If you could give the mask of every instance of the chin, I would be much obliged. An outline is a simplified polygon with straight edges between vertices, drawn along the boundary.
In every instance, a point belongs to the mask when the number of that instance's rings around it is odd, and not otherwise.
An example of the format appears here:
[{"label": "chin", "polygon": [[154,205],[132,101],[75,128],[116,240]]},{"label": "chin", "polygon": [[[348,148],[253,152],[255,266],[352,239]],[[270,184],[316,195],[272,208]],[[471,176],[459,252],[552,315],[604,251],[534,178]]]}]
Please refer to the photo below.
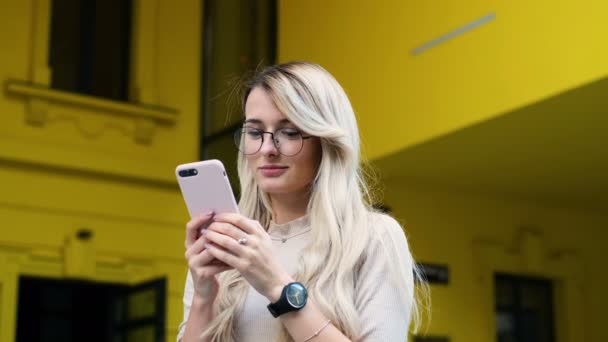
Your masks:
[{"label": "chin", "polygon": [[258,180],[258,185],[261,190],[266,193],[271,194],[280,194],[289,193],[292,189],[284,180],[276,178],[274,179],[263,178]]},{"label": "chin", "polygon": [[263,192],[270,194],[277,194],[288,193],[289,189],[283,185],[275,184],[267,184],[261,183],[260,182],[259,187]]}]

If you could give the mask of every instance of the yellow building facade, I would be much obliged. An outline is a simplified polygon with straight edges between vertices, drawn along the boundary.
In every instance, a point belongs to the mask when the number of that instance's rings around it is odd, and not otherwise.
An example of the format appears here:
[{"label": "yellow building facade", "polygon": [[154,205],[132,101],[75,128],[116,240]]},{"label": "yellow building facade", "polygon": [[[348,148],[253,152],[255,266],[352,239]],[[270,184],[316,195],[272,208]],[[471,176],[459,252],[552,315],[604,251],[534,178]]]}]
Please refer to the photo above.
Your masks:
[{"label": "yellow building facade", "polygon": [[[607,108],[605,78],[608,74],[608,45],[599,43],[608,33],[604,18],[608,5],[602,1],[445,1],[440,4],[422,1],[280,1],[278,9],[278,61],[302,59],[322,64],[343,84],[357,113],[366,157],[376,164],[383,181],[384,201],[404,226],[417,260],[448,265],[451,279],[447,285],[431,285],[432,319],[425,334],[448,337],[455,342],[496,341],[494,274],[500,272],[547,278],[554,283],[555,326],[556,342],[606,341],[608,333],[603,327],[603,308],[608,307],[608,278],[602,273],[608,221],[604,201],[608,182],[601,171],[608,164],[599,137],[608,127],[602,108]],[[49,89],[52,72],[48,60],[51,0],[3,0],[0,15],[0,76],[4,85],[0,97],[0,299],[0,341],[15,341],[20,276],[72,279],[133,286],[157,279],[166,279],[166,341],[174,340],[182,314],[182,293],[187,267],[183,256],[184,226],[189,219],[174,177],[175,165],[199,159],[203,9],[201,1],[134,0],[129,104]],[[479,18],[490,18],[489,22],[420,52],[425,43]],[[596,109],[577,114],[584,122],[567,119],[580,106]],[[146,340],[150,335],[135,332],[133,340]],[[591,166],[589,174],[579,168]]]},{"label": "yellow building facade", "polygon": [[[4,88],[1,93],[0,106],[3,115],[0,126],[1,217],[3,221],[0,238],[0,341],[14,341],[16,332],[18,287],[19,276],[29,276],[84,280],[133,285],[160,278],[166,278],[166,340],[174,340],[182,314],[181,298],[187,268],[184,257],[184,229],[188,215],[175,180],[175,165],[198,159],[199,110],[200,106],[201,6],[200,1],[133,1],[133,36],[130,98],[134,104],[127,104],[49,89],[52,71],[48,64],[51,0],[13,1],[2,1],[2,48],[0,72]],[[77,238],[78,231],[90,231],[91,238],[83,241]]]}]

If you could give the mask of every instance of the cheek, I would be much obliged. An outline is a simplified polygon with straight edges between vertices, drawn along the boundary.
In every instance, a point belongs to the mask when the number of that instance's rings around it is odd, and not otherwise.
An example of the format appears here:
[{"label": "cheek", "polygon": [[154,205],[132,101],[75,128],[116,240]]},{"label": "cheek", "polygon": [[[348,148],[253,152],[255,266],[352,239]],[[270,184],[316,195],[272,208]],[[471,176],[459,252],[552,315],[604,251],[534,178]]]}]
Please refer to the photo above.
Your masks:
[{"label": "cheek", "polygon": [[247,163],[247,165],[251,170],[255,170],[256,166],[256,161],[257,159],[255,155],[248,155],[244,157]]},{"label": "cheek", "polygon": [[301,172],[300,176],[310,182],[315,177],[320,160],[320,153],[317,153],[316,148],[305,155],[302,155],[302,160],[300,160],[300,168]]},{"label": "cheek", "polygon": [[311,167],[313,174],[316,173],[317,170],[320,165],[322,157],[322,148],[321,143],[319,140],[315,140],[309,157]]}]

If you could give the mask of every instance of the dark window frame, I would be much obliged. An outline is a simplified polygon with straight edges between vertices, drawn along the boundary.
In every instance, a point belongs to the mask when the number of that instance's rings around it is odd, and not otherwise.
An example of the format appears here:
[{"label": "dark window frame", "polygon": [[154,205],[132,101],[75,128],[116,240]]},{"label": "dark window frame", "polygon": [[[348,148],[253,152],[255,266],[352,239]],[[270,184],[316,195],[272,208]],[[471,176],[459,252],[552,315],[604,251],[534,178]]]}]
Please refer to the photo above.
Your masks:
[{"label": "dark window frame", "polygon": [[[210,122],[210,83],[211,85],[210,77],[212,70],[212,64],[214,41],[213,23],[215,19],[212,13],[213,0],[205,0],[203,6],[203,20],[204,24],[202,38],[202,50],[201,73],[202,84],[201,91],[201,107],[199,132],[200,130],[199,155],[200,159],[204,160],[208,158],[208,145],[218,141],[227,137],[231,139],[234,132],[240,125],[240,123],[234,124],[216,132],[209,132]],[[278,39],[277,35],[278,19],[278,2],[274,0],[272,2],[273,11],[270,14],[271,25],[270,36],[271,43],[270,46],[270,59],[269,64],[276,64],[277,56],[277,47]]]},{"label": "dark window frame", "polygon": [[556,342],[555,324],[556,320],[556,315],[554,301],[554,295],[555,293],[554,284],[551,279],[521,275],[517,275],[505,273],[495,273],[494,278],[494,282],[495,290],[499,282],[508,283],[513,287],[513,305],[499,305],[496,301],[497,297],[495,292],[495,315],[499,312],[510,312],[515,319],[514,323],[517,339],[519,341],[523,341],[523,318],[526,310],[521,306],[522,298],[522,289],[526,286],[539,286],[544,287],[549,298],[547,302],[547,309],[550,314],[549,326],[545,328],[550,342]]},{"label": "dark window frame", "polygon": [[[119,29],[121,33],[117,39],[113,36],[100,39],[105,34],[104,25],[116,25],[116,19],[103,21],[104,24],[96,24],[99,15],[114,13],[107,8],[100,10],[101,6],[110,6],[110,4],[101,0],[93,1],[85,1],[81,0],[75,13],[67,14],[71,18],[61,17],[66,7],[70,8],[70,1],[59,4],[59,0],[55,0],[51,2],[50,17],[48,64],[52,71],[49,88],[72,93],[100,98],[118,102],[131,103],[129,98],[131,59],[131,50],[134,19],[134,5],[132,0],[122,0],[114,2],[120,7]],[[78,28],[70,39],[63,35],[66,31],[73,31],[70,25]],[[66,48],[66,43],[72,47]],[[111,44],[111,49],[106,45]]]},{"label": "dark window frame", "polygon": [[[112,339],[120,335],[124,341],[129,331],[142,327],[149,326],[154,327],[155,331],[154,342],[161,342],[166,340],[166,328],[167,294],[168,279],[163,277],[132,285],[123,283],[107,282],[70,278],[55,278],[27,275],[20,275],[18,279],[18,286],[19,290],[16,329],[16,341],[36,340],[43,337],[40,330],[36,329],[41,323],[58,317],[70,321],[70,336],[81,337],[90,333],[90,325],[97,324],[94,328],[98,328],[97,341],[102,338]],[[151,290],[155,290],[155,311],[153,315],[134,319],[128,319],[128,297],[141,291]],[[92,305],[105,305],[105,311],[97,311],[93,312],[99,320],[91,320],[92,317],[83,317],[79,314],[90,311],[91,303],[81,301],[85,294],[88,299],[93,294],[98,297]],[[60,293],[69,294],[66,302],[54,302],[64,305],[60,308],[49,308],[46,301],[48,293],[54,291]],[[122,304],[119,308],[120,313],[117,317],[113,305],[119,300]],[[81,326],[75,321],[82,320],[88,326]]]}]

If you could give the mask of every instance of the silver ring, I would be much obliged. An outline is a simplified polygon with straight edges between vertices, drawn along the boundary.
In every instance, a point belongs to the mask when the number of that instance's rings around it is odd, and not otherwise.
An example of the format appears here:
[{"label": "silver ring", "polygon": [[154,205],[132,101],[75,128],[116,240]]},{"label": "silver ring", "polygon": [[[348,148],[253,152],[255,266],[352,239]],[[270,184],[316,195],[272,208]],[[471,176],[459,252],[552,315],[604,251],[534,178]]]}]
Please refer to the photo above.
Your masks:
[{"label": "silver ring", "polygon": [[239,239],[238,242],[239,244],[244,245],[247,243],[247,238],[245,237],[243,237]]}]

